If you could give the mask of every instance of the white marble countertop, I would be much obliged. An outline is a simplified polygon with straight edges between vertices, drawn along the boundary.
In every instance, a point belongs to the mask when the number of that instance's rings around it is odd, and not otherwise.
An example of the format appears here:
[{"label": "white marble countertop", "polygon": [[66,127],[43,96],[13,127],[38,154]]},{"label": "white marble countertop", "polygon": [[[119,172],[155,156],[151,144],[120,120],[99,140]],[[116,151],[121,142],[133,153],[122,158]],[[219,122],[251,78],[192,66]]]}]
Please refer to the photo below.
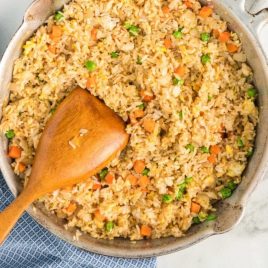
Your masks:
[{"label": "white marble countertop", "polygon": [[[242,268],[264,268],[268,267],[268,172],[264,180],[260,182],[250,199],[244,217],[239,225],[233,230],[227,233],[209,238],[189,248],[179,252],[164,256],[158,258],[158,268],[171,268],[175,267],[192,268]],[[0,59],[8,41],[20,24],[25,10],[32,0],[0,0]],[[268,24],[267,26],[262,35],[262,40],[268,49]]]}]

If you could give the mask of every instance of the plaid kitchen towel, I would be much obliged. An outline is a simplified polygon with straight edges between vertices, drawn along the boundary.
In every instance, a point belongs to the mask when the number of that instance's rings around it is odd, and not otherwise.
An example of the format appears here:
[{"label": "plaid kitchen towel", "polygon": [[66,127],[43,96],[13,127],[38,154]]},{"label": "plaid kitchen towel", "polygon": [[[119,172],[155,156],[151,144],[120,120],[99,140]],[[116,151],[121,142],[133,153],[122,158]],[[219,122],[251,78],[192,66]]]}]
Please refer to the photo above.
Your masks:
[{"label": "plaid kitchen towel", "polygon": [[[50,268],[54,268],[58,267],[63,268],[67,267],[69,268],[73,267],[78,268],[82,267],[115,268],[133,268],[137,267],[142,268],[152,268],[156,267],[156,258],[138,259],[129,259],[109,257],[87,252],[71,245],[60,239],[49,232],[37,223],[26,213],[25,213],[19,221],[5,242],[0,248],[0,268],[37,268],[41,267]],[[13,196],[6,184],[1,174],[0,175],[0,211],[13,200]]]}]

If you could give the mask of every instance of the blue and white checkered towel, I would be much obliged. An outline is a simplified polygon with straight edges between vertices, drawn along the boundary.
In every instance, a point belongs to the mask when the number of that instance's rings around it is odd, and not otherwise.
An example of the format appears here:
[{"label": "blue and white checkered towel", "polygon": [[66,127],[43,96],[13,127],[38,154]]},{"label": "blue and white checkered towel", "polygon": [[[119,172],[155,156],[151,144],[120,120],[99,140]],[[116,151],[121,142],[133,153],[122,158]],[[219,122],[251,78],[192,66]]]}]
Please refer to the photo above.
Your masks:
[{"label": "blue and white checkered towel", "polygon": [[[133,268],[137,267],[142,268],[152,268],[156,267],[156,258],[138,259],[129,259],[109,257],[87,252],[71,245],[61,240],[57,237],[49,232],[37,223],[26,213],[25,213],[19,221],[8,238],[2,246],[0,246],[0,268],[40,268],[38,267],[52,268],[61,267],[59,268],[72,267],[78,268],[82,267],[115,268]],[[13,200],[13,196],[9,190],[1,174],[0,175],[0,211]]]}]

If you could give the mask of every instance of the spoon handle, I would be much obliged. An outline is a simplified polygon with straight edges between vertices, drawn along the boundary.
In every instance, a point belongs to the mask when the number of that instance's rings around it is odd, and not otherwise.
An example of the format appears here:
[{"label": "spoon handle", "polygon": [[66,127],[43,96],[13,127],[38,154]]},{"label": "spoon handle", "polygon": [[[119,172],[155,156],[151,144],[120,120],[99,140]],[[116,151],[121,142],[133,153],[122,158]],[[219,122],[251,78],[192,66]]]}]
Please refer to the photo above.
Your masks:
[{"label": "spoon handle", "polygon": [[35,197],[30,189],[26,187],[18,197],[7,207],[0,214],[0,245],[2,244],[20,217],[23,213],[36,198]]}]

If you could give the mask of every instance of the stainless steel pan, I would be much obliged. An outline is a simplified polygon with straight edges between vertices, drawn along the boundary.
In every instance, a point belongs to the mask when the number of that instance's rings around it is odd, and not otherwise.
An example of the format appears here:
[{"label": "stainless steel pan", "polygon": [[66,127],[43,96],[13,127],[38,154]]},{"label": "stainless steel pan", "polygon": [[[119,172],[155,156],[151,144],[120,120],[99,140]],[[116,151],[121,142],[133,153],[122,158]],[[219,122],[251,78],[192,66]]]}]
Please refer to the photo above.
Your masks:
[{"label": "stainless steel pan", "polygon": [[[234,31],[238,33],[241,39],[250,64],[254,71],[255,77],[255,83],[259,91],[258,100],[260,112],[260,119],[257,131],[256,146],[255,152],[244,174],[245,177],[231,198],[217,204],[217,209],[218,217],[216,222],[204,223],[198,226],[193,226],[185,237],[181,238],[164,238],[153,240],[145,240],[134,243],[124,239],[116,239],[112,241],[94,239],[88,235],[82,235],[78,241],[73,240],[75,230],[68,231],[64,229],[62,221],[54,216],[48,215],[42,206],[35,207],[31,206],[27,212],[38,222],[53,233],[63,239],[77,246],[92,252],[113,256],[133,258],[155,256],[170,253],[190,246],[205,238],[215,234],[219,234],[227,231],[234,227],[241,219],[249,196],[264,174],[268,159],[268,147],[267,143],[268,125],[268,71],[267,60],[261,47],[259,40],[259,33],[264,23],[268,23],[268,12],[264,9],[268,7],[268,0],[214,0],[213,2],[217,13],[228,22],[230,28]],[[30,6],[25,15],[23,23],[11,41],[3,57],[0,67],[0,103],[2,111],[3,101],[7,99],[9,94],[8,87],[12,74],[13,62],[20,54],[22,45],[45,20],[50,15],[63,6],[69,0],[37,0]],[[6,181],[13,194],[17,195],[21,188],[18,178],[14,174],[10,166],[9,160],[6,155],[7,143],[5,137],[0,137],[0,166]],[[207,1],[201,1],[205,4]]]}]

